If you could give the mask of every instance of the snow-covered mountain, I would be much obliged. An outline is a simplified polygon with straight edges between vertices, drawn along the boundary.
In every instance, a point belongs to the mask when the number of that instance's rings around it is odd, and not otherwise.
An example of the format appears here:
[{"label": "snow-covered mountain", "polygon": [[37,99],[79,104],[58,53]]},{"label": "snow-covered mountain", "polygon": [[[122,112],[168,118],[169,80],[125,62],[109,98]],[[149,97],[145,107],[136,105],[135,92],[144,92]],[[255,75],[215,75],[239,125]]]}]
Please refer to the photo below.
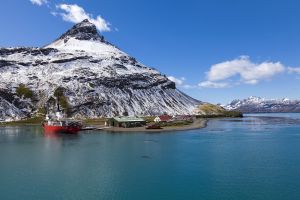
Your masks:
[{"label": "snow-covered mountain", "polygon": [[244,113],[259,113],[280,112],[300,112],[300,100],[290,100],[286,98],[282,99],[267,99],[253,96],[249,97],[249,98],[241,100],[235,100],[228,104],[224,106],[223,107],[229,110],[238,110]]},{"label": "snow-covered mountain", "polygon": [[190,97],[178,90],[173,82],[156,70],[145,66],[133,58],[105,40],[103,36],[99,35],[95,26],[87,20],[74,26],[53,43],[41,48],[0,48],[0,119],[15,118],[27,116],[31,116],[39,111],[46,105],[53,104],[55,94],[58,90],[64,101],[64,107],[71,116],[86,117],[93,117],[122,115],[125,111],[130,115],[152,115],[166,112],[172,114],[190,114],[197,105],[202,103]]}]

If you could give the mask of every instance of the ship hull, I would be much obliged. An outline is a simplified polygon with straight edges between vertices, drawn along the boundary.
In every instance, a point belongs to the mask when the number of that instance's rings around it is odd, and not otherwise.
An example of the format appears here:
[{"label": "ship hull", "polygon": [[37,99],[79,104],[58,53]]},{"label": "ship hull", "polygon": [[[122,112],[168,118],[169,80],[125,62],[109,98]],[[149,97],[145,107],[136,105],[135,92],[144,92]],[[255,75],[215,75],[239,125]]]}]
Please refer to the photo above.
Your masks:
[{"label": "ship hull", "polygon": [[77,134],[81,129],[81,127],[65,126],[57,126],[53,125],[53,126],[45,124],[43,124],[44,131],[47,132],[56,133],[60,133]]}]

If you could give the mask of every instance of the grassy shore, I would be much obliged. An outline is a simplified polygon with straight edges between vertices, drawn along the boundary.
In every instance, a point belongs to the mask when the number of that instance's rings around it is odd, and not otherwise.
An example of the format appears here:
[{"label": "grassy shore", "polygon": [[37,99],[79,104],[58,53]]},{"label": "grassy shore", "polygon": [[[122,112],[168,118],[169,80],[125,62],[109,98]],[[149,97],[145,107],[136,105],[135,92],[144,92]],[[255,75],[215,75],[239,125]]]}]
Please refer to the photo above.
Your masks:
[{"label": "grassy shore", "polygon": [[108,119],[106,118],[94,118],[92,119],[87,119],[83,120],[84,124],[89,125],[104,125],[106,120]]},{"label": "grassy shore", "polygon": [[[18,121],[4,122],[0,122],[0,126],[13,126],[30,125],[39,125],[43,123],[44,117],[32,117],[34,118],[29,118],[20,120]],[[104,125],[107,118],[97,118],[95,119],[85,119],[83,120],[84,124],[89,125]]]},{"label": "grassy shore", "polygon": [[172,132],[177,131],[190,130],[202,128],[206,127],[207,123],[207,120],[205,119],[199,119],[201,118],[193,120],[193,123],[185,124],[187,125],[177,126],[165,126],[161,129],[146,129],[145,127],[127,128],[116,127],[112,127],[105,129],[105,131],[112,132],[151,132]]},{"label": "grassy shore", "polygon": [[[232,118],[243,117],[242,113],[234,111],[226,111],[222,110],[222,112],[217,112],[220,114],[215,114],[197,115],[196,118],[196,122],[205,121],[210,118]],[[39,116],[41,117],[35,117],[21,120],[17,121],[7,122],[0,122],[0,126],[14,126],[35,125],[39,125],[43,122],[44,118],[44,117]],[[182,127],[186,128],[189,126],[195,126],[195,122],[184,121],[182,122],[178,122],[170,124],[162,124],[160,125],[166,129],[170,129],[174,130],[175,129],[179,129]],[[109,118],[95,118],[91,119],[86,119],[82,120],[85,125],[88,126],[104,126],[106,121]],[[155,116],[146,116],[142,118],[144,118],[147,124],[152,124],[154,120]],[[208,109],[211,111],[211,108]],[[129,129],[125,129],[128,130],[129,132]],[[206,106],[205,109],[207,108]],[[197,120],[200,119],[202,120]]]},{"label": "grassy shore", "polygon": [[233,111],[227,110],[220,106],[212,104],[206,103],[205,104],[199,105],[197,109],[198,109],[198,115],[195,116],[198,118],[238,118],[243,117],[243,114],[241,112],[237,111]]},{"label": "grassy shore", "polygon": [[0,122],[0,126],[15,126],[30,125],[39,125],[43,122],[44,118],[42,117],[35,117],[31,118],[23,119],[18,121],[4,122]]}]

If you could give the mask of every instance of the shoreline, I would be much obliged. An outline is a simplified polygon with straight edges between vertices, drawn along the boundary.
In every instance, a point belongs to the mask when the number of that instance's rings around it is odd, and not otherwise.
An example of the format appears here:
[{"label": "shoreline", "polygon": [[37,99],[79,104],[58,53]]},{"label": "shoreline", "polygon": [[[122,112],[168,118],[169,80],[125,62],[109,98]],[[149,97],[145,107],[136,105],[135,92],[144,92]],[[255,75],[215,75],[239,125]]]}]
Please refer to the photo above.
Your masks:
[{"label": "shoreline", "polygon": [[[205,128],[209,119],[202,118],[198,118],[194,120],[194,122],[188,125],[178,126],[170,126],[162,127],[162,129],[147,129],[144,127],[127,128],[115,127],[103,127],[103,125],[96,125],[92,123],[91,124],[87,123],[87,125],[91,125],[97,129],[91,131],[103,131],[115,133],[120,132],[168,132],[177,131],[192,130],[196,129]],[[0,123],[0,127],[4,128],[7,127],[12,127],[31,126],[39,126],[42,124],[35,122],[37,123],[20,123],[20,121],[17,123],[13,123],[15,122],[9,123]],[[80,132],[84,132],[84,129],[83,131]]]},{"label": "shoreline", "polygon": [[183,126],[170,126],[164,127],[161,129],[147,129],[144,127],[129,128],[125,128],[113,127],[105,128],[101,131],[114,132],[114,133],[119,132],[167,132],[178,131],[191,130],[205,128],[207,125],[208,119],[199,118],[199,119],[194,120],[194,122],[192,124]]}]

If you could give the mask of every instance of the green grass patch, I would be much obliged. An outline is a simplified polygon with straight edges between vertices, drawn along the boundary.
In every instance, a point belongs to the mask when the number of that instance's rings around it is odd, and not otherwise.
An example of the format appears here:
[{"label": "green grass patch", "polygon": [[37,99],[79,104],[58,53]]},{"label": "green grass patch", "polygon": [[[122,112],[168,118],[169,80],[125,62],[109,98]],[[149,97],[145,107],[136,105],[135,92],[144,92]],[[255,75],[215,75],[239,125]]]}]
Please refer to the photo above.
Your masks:
[{"label": "green grass patch", "polygon": [[206,104],[200,105],[198,108],[199,112],[198,110],[199,114],[196,116],[199,118],[209,118],[226,117],[243,117],[243,115],[241,112],[237,111],[231,111],[227,110],[222,107],[217,105],[209,104],[208,103]]},{"label": "green grass patch", "polygon": [[107,120],[107,118],[95,118],[93,119],[86,119],[82,121],[86,124],[93,125],[104,125]]},{"label": "green grass patch", "polygon": [[185,120],[183,121],[179,121],[163,122],[159,122],[159,125],[162,127],[179,127],[189,125],[193,123],[193,121],[191,120]]},{"label": "green grass patch", "polygon": [[54,92],[54,96],[59,99],[59,104],[66,112],[68,115],[70,112],[70,105],[69,105],[67,97],[64,95],[65,89],[62,87],[58,87]]},{"label": "green grass patch", "polygon": [[157,117],[153,116],[144,116],[146,117],[142,117],[146,122],[146,124],[149,124],[154,123],[154,119]]},{"label": "green grass patch", "polygon": [[37,125],[42,123],[44,119],[43,117],[32,117],[34,118],[29,118],[17,121],[8,122],[4,122],[0,123],[0,126],[12,126],[27,125]]},{"label": "green grass patch", "polygon": [[33,97],[33,91],[32,91],[27,87],[25,87],[27,86],[23,84],[19,84],[19,85],[16,89],[16,94],[20,97],[28,98],[32,99]]}]

